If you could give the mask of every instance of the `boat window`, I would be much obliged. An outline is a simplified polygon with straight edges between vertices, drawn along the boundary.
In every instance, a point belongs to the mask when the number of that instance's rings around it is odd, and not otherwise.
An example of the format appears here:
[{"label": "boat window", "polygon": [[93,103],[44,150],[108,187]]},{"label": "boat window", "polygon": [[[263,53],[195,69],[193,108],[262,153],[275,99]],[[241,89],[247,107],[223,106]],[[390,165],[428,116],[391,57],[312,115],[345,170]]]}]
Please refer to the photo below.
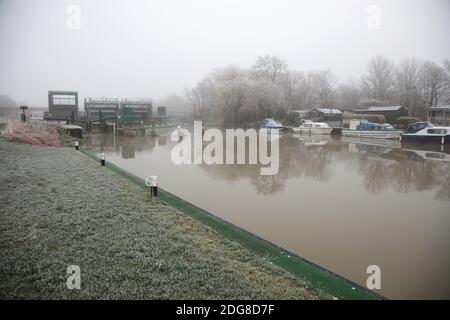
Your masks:
[{"label": "boat window", "polygon": [[427,153],[424,155],[428,158],[437,159],[445,159],[445,154],[433,153]]},{"label": "boat window", "polygon": [[407,130],[404,132],[409,133],[415,133],[421,130],[422,130],[428,126],[428,124],[426,123],[417,123],[409,126]]},{"label": "boat window", "polygon": [[445,129],[428,129],[427,132],[429,134],[436,134],[443,135],[447,133],[447,130]]}]

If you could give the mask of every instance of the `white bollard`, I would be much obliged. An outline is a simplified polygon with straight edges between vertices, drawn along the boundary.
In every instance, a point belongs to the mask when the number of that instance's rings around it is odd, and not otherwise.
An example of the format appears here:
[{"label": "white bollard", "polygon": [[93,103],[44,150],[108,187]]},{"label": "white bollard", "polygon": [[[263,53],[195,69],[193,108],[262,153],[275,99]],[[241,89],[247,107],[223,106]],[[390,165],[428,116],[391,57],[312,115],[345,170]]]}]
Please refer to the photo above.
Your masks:
[{"label": "white bollard", "polygon": [[100,153],[101,165],[104,166],[105,166],[105,154],[104,153]]},{"label": "white bollard", "polygon": [[75,143],[75,149],[78,150],[79,150],[79,142],[77,141],[75,141],[74,145]]},{"label": "white bollard", "polygon": [[151,176],[151,178],[152,184],[151,189],[153,196],[157,197],[157,191],[158,185],[157,176]]},{"label": "white bollard", "polygon": [[145,184],[150,187],[150,196],[153,197],[153,196],[157,197],[157,191],[158,185],[157,176],[153,175],[154,176],[151,176],[145,180]]}]

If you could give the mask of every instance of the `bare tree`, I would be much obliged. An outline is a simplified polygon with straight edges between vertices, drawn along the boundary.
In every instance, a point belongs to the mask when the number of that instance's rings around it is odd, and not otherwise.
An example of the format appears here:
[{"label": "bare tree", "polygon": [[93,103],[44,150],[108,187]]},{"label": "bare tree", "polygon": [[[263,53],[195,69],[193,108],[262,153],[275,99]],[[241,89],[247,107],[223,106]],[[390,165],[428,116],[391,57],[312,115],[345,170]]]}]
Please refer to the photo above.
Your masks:
[{"label": "bare tree", "polygon": [[8,109],[18,108],[18,107],[17,103],[13,100],[7,95],[3,94],[0,94],[0,108],[10,108]]},{"label": "bare tree", "polygon": [[367,72],[362,78],[363,83],[369,92],[371,98],[382,101],[386,99],[393,82],[393,70],[394,66],[392,62],[386,58],[380,55],[378,55],[370,60],[368,67]]},{"label": "bare tree", "polygon": [[443,67],[445,72],[445,81],[444,92],[441,98],[442,102],[442,103],[449,104],[450,104],[450,61],[449,59],[445,59],[443,63]]},{"label": "bare tree", "polygon": [[212,77],[215,83],[219,85],[225,84],[230,82],[241,81],[247,78],[247,74],[248,74],[247,70],[233,65],[231,65],[227,67],[222,69],[219,69],[212,73]]},{"label": "bare tree", "polygon": [[400,63],[395,70],[395,87],[396,95],[400,104],[406,108],[412,110],[413,116],[416,116],[416,109],[418,96],[419,84],[419,70],[421,65],[419,61],[415,59],[407,59],[400,62]]},{"label": "bare tree", "polygon": [[304,76],[303,72],[299,71],[288,71],[280,78],[279,84],[284,94],[284,97],[288,108],[294,109],[298,109],[300,108],[296,94],[300,87],[303,80]]},{"label": "bare tree", "polygon": [[281,82],[281,86],[284,93],[285,100],[287,105],[290,109],[301,110],[308,109],[312,108],[317,105],[317,97],[314,80],[315,80],[315,72],[309,72],[305,73],[301,71],[290,71],[286,73]]},{"label": "bare tree", "polygon": [[353,82],[339,84],[336,89],[336,106],[341,108],[350,107],[356,107],[360,106],[361,99],[363,98],[361,88],[359,83],[355,81],[351,81]]},{"label": "bare tree", "polygon": [[333,73],[329,70],[320,70],[313,73],[313,82],[315,90],[315,94],[317,99],[317,101],[320,107],[332,107],[334,103],[334,90],[336,83],[336,78]]},{"label": "bare tree", "polygon": [[267,55],[265,56],[259,56],[254,64],[251,69],[251,75],[252,79],[257,80],[265,80],[270,82],[273,84],[279,80],[280,80],[281,76],[285,73],[287,69],[287,65],[286,61],[276,56]]},{"label": "bare tree", "polygon": [[422,95],[422,99],[426,107],[434,106],[438,103],[441,96],[444,92],[446,85],[446,76],[445,69],[433,62],[427,61],[421,67],[419,72],[420,86]]},{"label": "bare tree", "polygon": [[[450,60],[445,60],[442,67],[432,62],[422,63],[414,59],[405,59],[395,68],[391,61],[382,56],[378,56],[370,60],[366,74],[361,77],[362,81],[353,81],[349,83],[337,85],[336,76],[329,70],[323,70],[306,72],[287,69],[287,63],[279,57],[267,55],[258,57],[252,68],[248,69],[231,66],[211,72],[193,88],[185,90],[186,99],[192,107],[195,117],[211,117],[226,125],[237,126],[255,125],[264,117],[273,117],[282,119],[288,109],[306,110],[316,107],[358,107],[386,105],[387,101],[396,102],[415,111],[417,105],[422,116],[425,110],[422,106],[429,106],[444,101],[450,101]],[[183,103],[174,97],[167,102],[181,104]]]},{"label": "bare tree", "polygon": [[192,111],[191,106],[187,99],[179,94],[175,93],[172,93],[156,101],[157,105],[164,106],[166,106],[169,112],[172,113],[187,113],[188,111]]}]

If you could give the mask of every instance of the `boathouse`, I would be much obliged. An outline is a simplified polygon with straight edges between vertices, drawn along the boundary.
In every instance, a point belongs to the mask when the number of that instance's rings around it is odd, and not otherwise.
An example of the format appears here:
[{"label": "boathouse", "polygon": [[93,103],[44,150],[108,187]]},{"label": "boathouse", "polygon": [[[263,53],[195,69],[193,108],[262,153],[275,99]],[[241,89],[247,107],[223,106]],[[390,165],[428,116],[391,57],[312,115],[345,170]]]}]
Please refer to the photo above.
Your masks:
[{"label": "boathouse", "polygon": [[432,107],[428,108],[428,121],[434,124],[436,124],[446,126],[450,126],[450,105],[439,105]]},{"label": "boathouse", "polygon": [[379,115],[383,115],[385,117],[385,121],[388,123],[395,123],[397,118],[402,117],[408,116],[408,112],[404,107],[400,106],[372,106],[366,109],[358,109],[348,110],[353,113],[360,114]]}]

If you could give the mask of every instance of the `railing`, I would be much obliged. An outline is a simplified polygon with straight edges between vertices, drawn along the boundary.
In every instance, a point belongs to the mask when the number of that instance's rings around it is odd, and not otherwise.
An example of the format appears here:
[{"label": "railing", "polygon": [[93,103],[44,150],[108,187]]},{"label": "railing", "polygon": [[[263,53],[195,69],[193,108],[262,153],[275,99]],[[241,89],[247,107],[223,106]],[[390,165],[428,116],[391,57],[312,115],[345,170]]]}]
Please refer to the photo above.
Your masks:
[{"label": "railing", "polygon": [[89,102],[96,103],[103,103],[101,102],[108,103],[151,103],[152,101],[153,100],[144,98],[128,99],[108,98],[87,98],[86,101],[88,104]]}]

